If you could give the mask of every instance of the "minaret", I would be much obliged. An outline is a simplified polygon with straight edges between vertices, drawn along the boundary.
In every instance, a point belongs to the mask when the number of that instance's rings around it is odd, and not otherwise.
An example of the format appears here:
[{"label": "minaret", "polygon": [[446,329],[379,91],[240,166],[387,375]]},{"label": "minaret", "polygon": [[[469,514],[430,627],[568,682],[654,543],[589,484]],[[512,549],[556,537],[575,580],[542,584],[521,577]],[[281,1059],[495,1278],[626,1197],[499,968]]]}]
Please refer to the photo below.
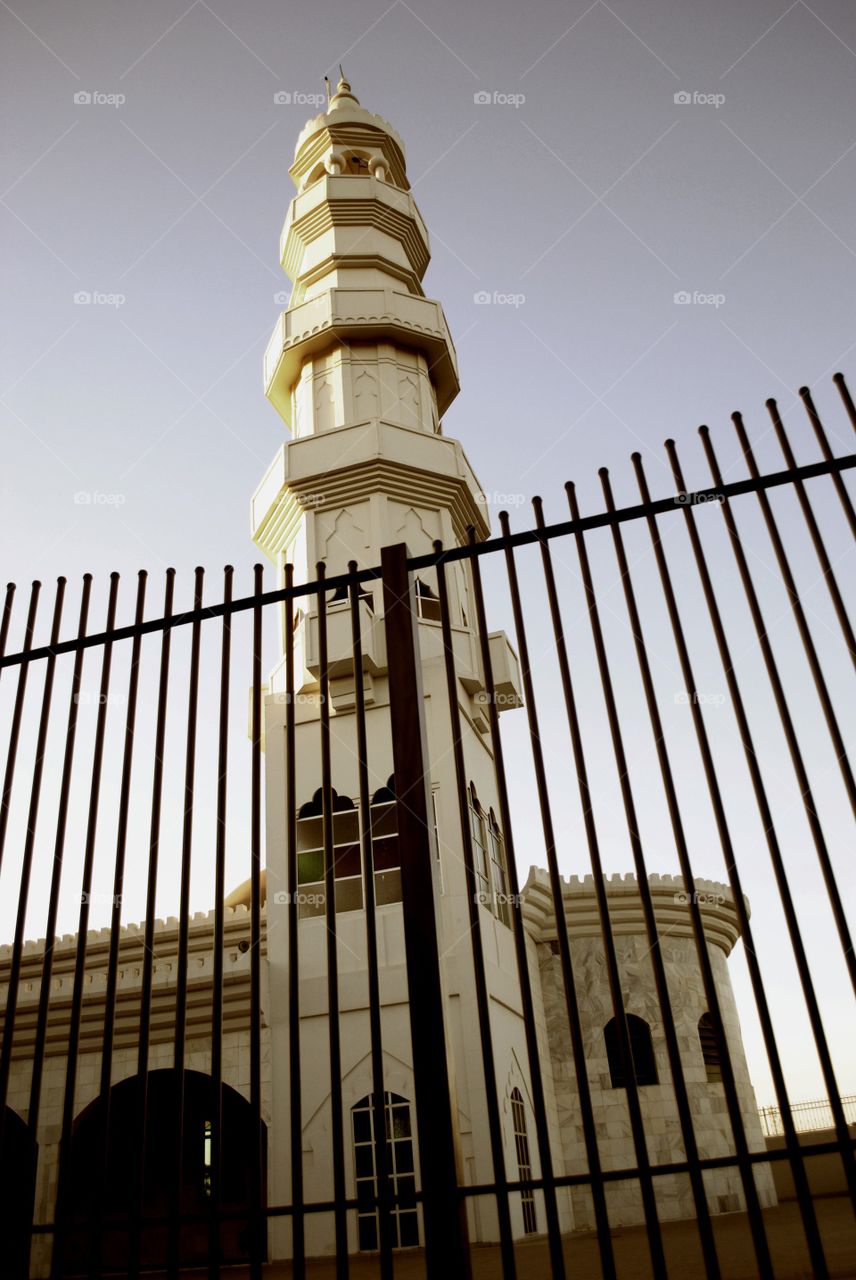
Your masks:
[{"label": "minaret", "polygon": [[[290,432],[252,499],[252,537],[282,576],[290,563],[297,582],[315,581],[322,560],[328,577],[377,564],[384,546],[404,542],[413,556],[464,543],[472,526],[480,540],[489,533],[485,498],[460,444],[442,433],[441,417],[459,390],[456,355],[440,303],[424,297],[422,282],[429,260],[428,233],[409,189],[402,140],[388,122],[362,107],[343,76],[326,112],[309,121],[298,138],[291,175],[297,187],[280,240],[282,265],[294,284],[290,304],[280,317],[264,358],[265,390]],[[469,1182],[492,1177],[478,1039],[467,892],[434,570],[417,581],[425,717],[437,848],[434,871],[449,1037],[456,1070],[462,1157]],[[326,995],[327,960],[319,788],[321,784],[317,601],[310,595],[298,599],[294,629],[301,1054],[306,1065],[302,1100],[305,1195],[321,1201],[331,1198],[331,1114]],[[331,591],[327,599],[335,864],[345,1146],[357,1140],[347,1127],[372,1090],[358,812],[359,794],[350,608]],[[492,752],[466,563],[447,566],[449,604],[468,777],[489,987],[499,990],[504,1083],[528,1096],[524,1028],[515,1013],[515,966]],[[414,1099],[395,807],[386,785],[393,771],[382,591],[375,582],[360,602],[373,830],[382,831],[374,862],[382,1011],[384,1088],[407,1105]],[[265,696],[267,919],[272,1096],[270,1197],[277,1204],[290,1198],[289,986],[286,857],[285,657],[270,674]],[[520,705],[516,659],[503,633],[489,640],[503,710]],[[333,1250],[332,1225],[317,1213],[306,1220],[309,1254]],[[351,1213],[349,1250],[371,1248],[372,1222]],[[272,1257],[289,1256],[289,1224],[276,1220]],[[399,1220],[402,1245],[414,1242],[419,1210]],[[473,1238],[492,1238],[495,1229],[484,1210]],[[514,1167],[514,1131],[508,1120],[508,1157]]]},{"label": "minaret", "polygon": [[456,354],[440,303],[425,297],[421,283],[430,258],[428,234],[409,188],[402,141],[387,121],[363,108],[343,78],[325,113],[308,122],[299,137],[290,173],[298,189],[285,221],[280,242],[282,266],[294,283],[290,304],[280,317],[264,357],[265,391],[291,432],[252,500],[252,534],[257,545],[280,568],[287,560],[294,564],[296,581],[315,579],[317,561],[325,560],[328,576],[345,571],[353,558],[362,566],[379,562],[381,546],[405,540],[414,554],[430,548],[435,537],[450,545],[464,539],[471,524],[482,538],[488,530],[485,500],[459,443],[442,434],[441,417],[459,391]]}]

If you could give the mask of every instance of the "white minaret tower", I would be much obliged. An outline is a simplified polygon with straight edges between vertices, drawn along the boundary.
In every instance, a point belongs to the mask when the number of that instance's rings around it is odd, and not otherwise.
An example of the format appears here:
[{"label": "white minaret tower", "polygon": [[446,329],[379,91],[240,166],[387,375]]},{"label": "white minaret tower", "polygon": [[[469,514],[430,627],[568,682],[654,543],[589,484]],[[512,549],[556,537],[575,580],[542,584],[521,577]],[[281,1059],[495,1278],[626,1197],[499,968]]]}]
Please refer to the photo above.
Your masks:
[{"label": "white minaret tower", "polygon": [[[362,107],[343,77],[325,112],[307,123],[298,140],[291,175],[297,187],[281,236],[281,261],[295,288],[264,355],[265,391],[290,431],[252,500],[252,536],[284,581],[285,564],[293,564],[295,582],[315,581],[321,560],[329,577],[380,563],[382,547],[405,542],[411,556],[462,544],[471,525],[480,540],[489,532],[485,499],[460,444],[442,433],[441,417],[459,390],[455,351],[440,304],[425,297],[421,282],[429,261],[428,234],[409,189],[402,140],[386,121]],[[448,1032],[454,1064],[463,1175],[470,1182],[493,1178],[472,971],[472,942],[436,583],[431,570],[417,582],[424,703],[436,838],[435,895]],[[331,1199],[333,1132],[327,1020],[327,939],[318,789],[321,785],[317,600],[308,594],[295,611],[296,821],[304,1194],[310,1201]],[[524,1032],[516,1011],[516,969],[490,737],[467,566],[449,564],[447,580],[476,866],[484,904],[479,908],[494,1026],[511,1176],[517,1176],[511,1096],[529,1098]],[[359,781],[349,603],[330,592],[327,603],[340,1015],[347,1194],[355,1196],[367,1153],[357,1153],[357,1116],[373,1089],[366,972],[366,929],[359,843]],[[412,1108],[414,1093],[395,810],[385,784],[393,771],[380,582],[369,584],[360,606],[373,826],[377,834],[374,869],[382,1018],[384,1089]],[[290,1201],[289,958],[286,864],[287,843],[285,657],[269,676],[264,713],[267,790],[267,932],[271,1050],[270,1203]],[[516,660],[502,632],[489,640],[503,710],[520,704]],[[332,1217],[308,1215],[306,1242],[309,1255],[334,1250]],[[372,1247],[374,1215],[349,1214],[349,1252]],[[397,1245],[415,1244],[422,1233],[419,1209],[396,1217]],[[474,1238],[496,1238],[491,1214],[473,1207],[469,1227]],[[275,1219],[273,1257],[287,1256],[291,1244],[288,1221]]]}]

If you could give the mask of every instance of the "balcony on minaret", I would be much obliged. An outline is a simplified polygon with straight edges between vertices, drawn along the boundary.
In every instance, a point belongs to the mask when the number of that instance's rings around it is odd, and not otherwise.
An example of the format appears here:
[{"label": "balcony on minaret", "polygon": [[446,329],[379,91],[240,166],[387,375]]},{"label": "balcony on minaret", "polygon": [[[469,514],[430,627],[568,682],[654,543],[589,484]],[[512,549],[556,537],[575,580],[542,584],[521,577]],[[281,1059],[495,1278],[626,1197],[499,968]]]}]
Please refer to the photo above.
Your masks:
[{"label": "balcony on minaret", "polygon": [[[334,288],[282,311],[266,350],[264,360],[265,393],[286,423],[295,430],[292,393],[307,362],[335,348],[384,344],[421,354],[429,369],[436,399],[436,413],[441,416],[460,390],[455,350],[440,303],[393,288]],[[334,425],[344,425],[341,419]]]},{"label": "balcony on minaret", "polygon": [[[351,606],[346,594],[339,598],[328,599],[326,615],[327,669],[331,680],[353,677],[353,651]],[[371,677],[386,669],[386,650],[383,623],[374,616],[371,595],[363,595],[359,601],[360,628],[363,672]],[[321,650],[318,609],[313,607],[301,620],[299,626],[303,665],[316,681],[321,675]]]},{"label": "balcony on minaret", "polygon": [[332,277],[346,272],[356,284],[390,283],[390,277],[399,280],[412,293],[423,295],[421,282],[430,258],[428,233],[412,195],[365,171],[363,176],[334,176],[328,174],[293,198],[280,237],[280,262],[287,275],[296,281],[297,302],[343,280]]}]

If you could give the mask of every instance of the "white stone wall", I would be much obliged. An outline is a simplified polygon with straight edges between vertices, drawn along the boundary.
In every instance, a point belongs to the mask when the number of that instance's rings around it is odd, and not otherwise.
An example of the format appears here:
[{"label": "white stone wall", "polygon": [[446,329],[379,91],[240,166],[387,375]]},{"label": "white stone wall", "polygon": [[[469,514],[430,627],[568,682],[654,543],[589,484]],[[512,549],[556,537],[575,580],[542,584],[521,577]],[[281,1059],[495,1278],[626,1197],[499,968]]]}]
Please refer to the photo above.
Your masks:
[{"label": "white stone wall", "polygon": [[[572,938],[571,950],[601,1162],[605,1170],[635,1166],[636,1156],[630,1125],[625,1091],[611,1086],[603,1029],[613,1016],[603,945],[597,938]],[[661,945],[699,1154],[703,1158],[731,1154],[734,1146],[722,1083],[708,1083],[697,1030],[699,1018],[707,1009],[694,942],[688,938],[664,937]],[[649,1160],[656,1165],[685,1157],[647,938],[642,934],[617,936],[616,947],[626,1011],[644,1019],[651,1027],[659,1084],[639,1088]],[[587,1165],[560,960],[548,944],[540,944],[538,956],[566,1173],[585,1172]],[[748,1072],[726,958],[719,946],[709,949],[750,1150],[764,1150],[754,1094]],[[692,1218],[695,1212],[689,1180],[685,1175],[666,1175],[655,1178],[658,1211],[662,1219]],[[746,1208],[737,1167],[705,1173],[705,1184],[711,1213],[722,1213]],[[644,1221],[638,1183],[607,1183],[607,1205],[613,1226]],[[576,1229],[594,1226],[590,1192],[575,1188],[573,1198]],[[769,1168],[758,1167],[755,1180],[764,1206],[776,1203]]]}]

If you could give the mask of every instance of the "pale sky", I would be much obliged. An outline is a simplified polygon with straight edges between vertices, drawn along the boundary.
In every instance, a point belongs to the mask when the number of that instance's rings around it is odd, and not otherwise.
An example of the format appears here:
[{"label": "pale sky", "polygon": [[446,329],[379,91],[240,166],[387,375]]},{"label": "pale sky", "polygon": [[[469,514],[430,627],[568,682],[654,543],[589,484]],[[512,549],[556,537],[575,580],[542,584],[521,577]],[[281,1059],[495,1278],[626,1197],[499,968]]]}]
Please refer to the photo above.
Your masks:
[{"label": "pale sky", "polygon": [[[406,141],[409,177],[433,244],[425,292],[442,301],[457,346],[463,390],[443,423],[461,441],[496,511],[508,504],[516,528],[533,523],[527,499],[542,493],[548,520],[566,516],[562,482],[576,479],[584,512],[602,506],[596,468],[609,466],[619,504],[638,499],[628,455],[641,449],[655,497],[673,491],[661,441],[676,437],[690,486],[709,481],[695,428],[709,422],[727,478],[744,475],[728,414],[741,407],[765,469],[783,465],[763,404],[776,395],[800,462],[818,457],[795,390],[810,383],[838,452],[852,452],[853,438],[829,379],[840,368],[856,386],[856,245],[852,213],[856,196],[856,11],[846,0],[596,1],[462,4],[321,0],[306,6],[272,2],[15,0],[0,7],[0,64],[7,97],[0,132],[5,273],[0,374],[2,577],[22,584],[9,647],[19,642],[28,582],[44,579],[43,629],[57,573],[70,578],[64,634],[74,625],[82,573],[95,574],[94,616],[103,619],[107,573],[121,571],[120,619],[131,619],[136,570],[150,570],[150,611],[160,607],[166,565],[177,567],[179,602],[189,600],[194,565],[206,565],[213,598],[225,563],[236,565],[236,593],[250,591],[249,498],[283,437],[283,424],[263,396],[260,359],[288,284],[277,263],[279,230],[293,191],[287,172],[297,135],[340,59],[363,105],[389,119]],[[849,1001],[808,834],[717,511],[702,514],[771,788],[844,1090],[856,1091]],[[730,710],[713,701],[708,712],[794,1098],[823,1094]],[[853,900],[852,830],[816,701],[753,502],[739,507],[845,893]],[[709,812],[644,527],[627,535],[674,750],[697,874],[723,879],[722,858]],[[677,869],[609,541],[592,539],[651,871]],[[537,558],[520,556],[563,869],[588,871],[585,848]],[[610,872],[631,868],[572,544],[554,548],[598,797],[605,861]],[[775,509],[794,536],[793,557],[829,682],[851,737],[853,676],[792,495],[778,495]],[[725,688],[677,515],[667,536],[703,691]],[[519,862],[543,861],[522,711],[506,717]],[[246,669],[233,677],[235,877],[245,875]],[[42,934],[60,743],[48,763],[28,937]],[[2,883],[4,935],[11,935],[32,736],[27,729]],[[853,587],[852,545],[827,481],[812,489],[842,586]],[[772,1100],[740,950],[732,965],[759,1102]],[[137,751],[141,859],[148,817],[150,698]],[[172,786],[179,804],[182,763],[182,639],[177,644]],[[493,624],[514,632],[499,562],[488,573]],[[80,858],[86,779],[82,764],[70,863]],[[108,788],[102,839],[107,875],[115,836]],[[218,636],[210,630],[204,675],[214,696]],[[201,816],[194,856],[209,868],[210,828]],[[4,738],[15,679],[3,677],[0,694]],[[140,880],[134,879],[125,919],[140,919]],[[210,883],[194,885],[194,909],[211,906]],[[121,693],[108,765],[121,751]],[[176,910],[169,870],[165,870],[163,915]],[[60,678],[53,722],[59,735],[65,712]],[[76,921],[70,869],[65,930]],[[33,729],[40,685],[35,678],[27,707]],[[117,655],[116,689],[127,674]]]}]

